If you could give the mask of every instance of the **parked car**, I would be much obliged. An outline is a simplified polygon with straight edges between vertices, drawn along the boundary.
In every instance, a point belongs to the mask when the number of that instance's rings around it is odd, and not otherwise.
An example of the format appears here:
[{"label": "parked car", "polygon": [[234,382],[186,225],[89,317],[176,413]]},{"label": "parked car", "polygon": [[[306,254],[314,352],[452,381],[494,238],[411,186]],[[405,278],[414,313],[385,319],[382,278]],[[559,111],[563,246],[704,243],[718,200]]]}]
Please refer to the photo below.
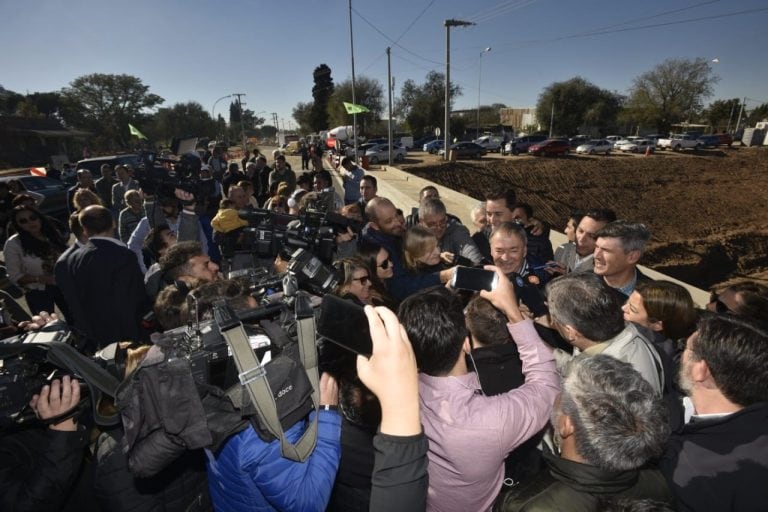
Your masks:
[{"label": "parked car", "polygon": [[696,141],[700,142],[702,147],[708,147],[713,148],[722,145],[729,146],[733,143],[733,139],[731,135],[726,133],[717,133],[719,134],[704,135],[699,137]]},{"label": "parked car", "polygon": [[444,139],[437,139],[439,140],[434,140],[424,144],[423,147],[423,151],[427,152],[431,154],[435,154],[444,148]]},{"label": "parked car", "polygon": [[606,140],[610,141],[614,145],[618,142],[625,139],[625,137],[624,136],[614,135],[610,135],[605,137]]},{"label": "parked car", "polygon": [[[487,153],[486,152],[485,148],[473,142],[460,142],[450,146],[450,151],[453,151],[457,158],[480,158]],[[437,154],[444,155],[446,150],[442,149],[441,148]]]},{"label": "parked car", "polygon": [[715,148],[719,145],[720,139],[717,135],[703,135],[697,139],[701,146],[705,148]]},{"label": "parked car", "polygon": [[568,141],[563,139],[547,139],[542,142],[531,145],[528,149],[528,153],[537,156],[569,155],[570,151],[570,147]]},{"label": "parked car", "polygon": [[530,135],[516,138],[506,144],[505,151],[506,153],[510,153],[516,155],[527,152],[531,145],[547,140],[547,137],[543,135]]},{"label": "parked car", "polygon": [[632,144],[635,141],[641,138],[642,137],[636,136],[626,136],[628,137],[624,137],[617,141],[613,142],[613,149],[618,150],[623,146],[628,144]]},{"label": "parked car", "polygon": [[426,144],[433,141],[438,139],[438,137],[434,135],[429,135],[420,138],[414,141],[414,149],[419,150]]},{"label": "parked car", "polygon": [[576,148],[576,152],[579,154],[587,154],[594,155],[592,154],[602,153],[608,156],[613,148],[613,144],[609,140],[605,139],[593,139],[586,143],[581,145]]},{"label": "parked car", "polygon": [[[358,145],[357,151],[359,155],[364,155],[368,149],[369,149],[378,145],[374,143],[366,143]],[[345,153],[347,157],[354,158],[354,154],[355,150],[354,146],[347,146],[345,149]]]},{"label": "parked car", "polygon": [[719,139],[719,141],[718,145],[725,145],[730,147],[732,144],[734,140],[731,134],[725,133],[720,133],[719,134],[715,134]]},{"label": "parked car", "polygon": [[[371,164],[376,164],[380,162],[389,162],[389,144],[378,144],[369,148],[365,151],[365,155]],[[406,147],[394,145],[392,149],[393,155],[393,161],[402,162],[405,158],[407,154]]]},{"label": "parked car", "polygon": [[485,148],[487,152],[501,152],[502,143],[503,139],[498,136],[483,136],[474,140],[473,142]]},{"label": "parked car", "polygon": [[656,141],[657,148],[661,150],[668,149],[675,151],[680,151],[684,149],[698,149],[702,145],[698,142],[698,138],[687,134],[672,134],[667,138],[661,138]]},{"label": "parked car", "polygon": [[46,177],[26,175],[20,176],[8,176],[0,177],[0,181],[7,183],[12,180],[18,180],[26,192],[24,192],[35,198],[38,208],[42,213],[60,220],[65,220],[68,216],[67,193],[68,187],[61,181]]},{"label": "parked car", "polygon": [[569,144],[571,148],[576,148],[581,145],[587,143],[590,139],[590,137],[585,135],[577,135],[569,139]]},{"label": "parked car", "polygon": [[647,139],[637,139],[633,141],[614,148],[620,151],[625,152],[639,153],[640,152],[644,153],[648,150],[652,153],[656,151],[656,146],[655,141]]}]

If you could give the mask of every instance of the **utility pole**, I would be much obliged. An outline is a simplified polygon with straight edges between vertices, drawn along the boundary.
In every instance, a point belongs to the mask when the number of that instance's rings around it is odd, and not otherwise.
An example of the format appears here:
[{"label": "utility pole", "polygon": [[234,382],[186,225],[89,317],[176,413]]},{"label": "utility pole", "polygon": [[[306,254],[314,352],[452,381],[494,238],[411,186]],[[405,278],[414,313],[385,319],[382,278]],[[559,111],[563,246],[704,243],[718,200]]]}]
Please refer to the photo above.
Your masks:
[{"label": "utility pole", "polygon": [[273,112],[272,114],[271,112],[272,121],[272,125],[275,127],[276,131],[276,140],[278,137],[279,128],[277,118],[277,113]]},{"label": "utility pole", "polygon": [[476,134],[476,139],[479,138],[480,119],[481,97],[481,88],[482,66],[482,60],[483,54],[491,51],[491,47],[487,47],[482,51],[480,52],[479,63],[478,88],[478,102],[477,111]]},{"label": "utility pole", "polygon": [[388,162],[391,167],[393,164],[393,137],[392,114],[392,87],[391,64],[391,47],[386,47],[388,75]]},{"label": "utility pole", "polygon": [[551,108],[550,131],[549,129],[549,138],[552,138],[553,132],[554,112],[554,101],[552,101]]},{"label": "utility pole", "polygon": [[241,129],[241,138],[242,150],[244,153],[247,152],[247,141],[245,136],[243,114],[243,105],[240,97],[247,95],[243,93],[232,93],[232,96],[237,96],[237,102],[239,109],[240,113]]},{"label": "utility pole", "polygon": [[450,102],[450,27],[472,26],[476,23],[453,19],[448,19],[443,22],[446,29],[446,65],[445,88],[444,123],[444,159],[449,159],[450,143],[450,111],[451,107]]},{"label": "utility pole", "polygon": [[739,130],[740,125],[742,117],[746,104],[747,97],[744,97],[740,109],[735,128],[734,132],[737,133]]},{"label": "utility pole", "polygon": [[728,123],[727,127],[726,132],[730,134],[731,132],[731,128],[732,118],[734,113],[735,107],[735,103],[734,105],[731,99],[731,106]]},{"label": "utility pole", "polygon": [[[348,0],[349,12],[349,26],[350,40],[351,62],[352,95],[352,103],[356,105],[356,95],[355,91],[356,87],[355,73],[354,54],[352,19],[352,0]],[[358,142],[356,128],[356,111],[353,114],[353,128],[354,150],[354,157],[356,163],[358,160]]]}]

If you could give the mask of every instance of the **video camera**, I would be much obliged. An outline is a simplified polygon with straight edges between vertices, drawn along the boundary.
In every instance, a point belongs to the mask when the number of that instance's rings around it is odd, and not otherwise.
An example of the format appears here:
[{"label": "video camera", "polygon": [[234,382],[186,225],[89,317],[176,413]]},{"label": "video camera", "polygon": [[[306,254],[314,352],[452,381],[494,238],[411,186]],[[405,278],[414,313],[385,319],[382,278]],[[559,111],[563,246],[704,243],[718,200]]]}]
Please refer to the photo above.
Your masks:
[{"label": "video camera", "polygon": [[[81,381],[82,400],[80,406],[67,417],[81,412],[90,397],[92,413],[97,424],[104,426],[115,425],[120,419],[116,416],[102,416],[95,407],[102,395],[114,396],[119,381],[105,369],[107,363],[98,357],[90,358],[78,352],[71,343],[72,339],[71,333],[65,324],[59,322],[49,325],[41,330],[24,333],[0,341],[0,431],[17,428],[40,423],[29,405],[32,396],[39,393],[42,387],[55,379],[68,375]],[[54,418],[48,421],[59,421],[65,418]]]},{"label": "video camera", "polygon": [[157,194],[165,190],[181,189],[194,195],[198,199],[211,196],[215,191],[215,181],[211,179],[201,179],[200,174],[202,167],[202,160],[196,152],[187,152],[176,160],[168,158],[156,160],[153,165],[144,165],[135,171],[135,176],[142,190],[150,194]]},{"label": "video camera", "polygon": [[273,258],[279,254],[289,254],[298,249],[304,249],[312,253],[325,263],[331,263],[336,245],[335,236],[346,232],[348,228],[358,233],[362,226],[360,222],[335,213],[309,209],[298,216],[287,215],[266,210],[257,209],[238,211],[239,217],[249,222],[249,227],[244,229],[240,245],[245,250],[264,258]]}]

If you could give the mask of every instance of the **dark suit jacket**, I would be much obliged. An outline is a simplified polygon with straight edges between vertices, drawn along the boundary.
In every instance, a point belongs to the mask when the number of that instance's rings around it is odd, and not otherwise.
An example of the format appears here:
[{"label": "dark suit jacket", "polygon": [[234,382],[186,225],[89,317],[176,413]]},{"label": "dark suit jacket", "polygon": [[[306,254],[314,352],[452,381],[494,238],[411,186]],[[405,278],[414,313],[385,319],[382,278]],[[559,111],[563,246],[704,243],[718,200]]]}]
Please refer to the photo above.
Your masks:
[{"label": "dark suit jacket", "polygon": [[74,327],[86,338],[86,347],[92,350],[101,348],[115,341],[140,340],[146,337],[141,327],[141,320],[149,305],[143,282],[143,277],[134,253],[118,242],[99,238],[91,240],[83,247],[65,252],[56,263],[55,270],[56,281],[71,309]]}]

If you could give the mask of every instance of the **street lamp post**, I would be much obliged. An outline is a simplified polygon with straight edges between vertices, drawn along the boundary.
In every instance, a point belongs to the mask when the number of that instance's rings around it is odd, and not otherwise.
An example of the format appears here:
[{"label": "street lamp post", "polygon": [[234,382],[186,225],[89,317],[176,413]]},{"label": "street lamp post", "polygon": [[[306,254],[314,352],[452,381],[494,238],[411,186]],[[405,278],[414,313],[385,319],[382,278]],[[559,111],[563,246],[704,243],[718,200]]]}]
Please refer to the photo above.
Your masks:
[{"label": "street lamp post", "polygon": [[476,139],[479,138],[480,119],[481,97],[481,88],[482,66],[482,60],[483,54],[491,51],[491,47],[487,47],[482,51],[480,53],[479,64],[478,87],[478,101],[477,114],[476,135]]},{"label": "street lamp post", "polygon": [[446,29],[446,65],[445,88],[444,123],[444,159],[449,159],[450,141],[450,55],[450,27],[472,26],[476,23],[460,20],[452,19],[448,19],[443,22]]}]

